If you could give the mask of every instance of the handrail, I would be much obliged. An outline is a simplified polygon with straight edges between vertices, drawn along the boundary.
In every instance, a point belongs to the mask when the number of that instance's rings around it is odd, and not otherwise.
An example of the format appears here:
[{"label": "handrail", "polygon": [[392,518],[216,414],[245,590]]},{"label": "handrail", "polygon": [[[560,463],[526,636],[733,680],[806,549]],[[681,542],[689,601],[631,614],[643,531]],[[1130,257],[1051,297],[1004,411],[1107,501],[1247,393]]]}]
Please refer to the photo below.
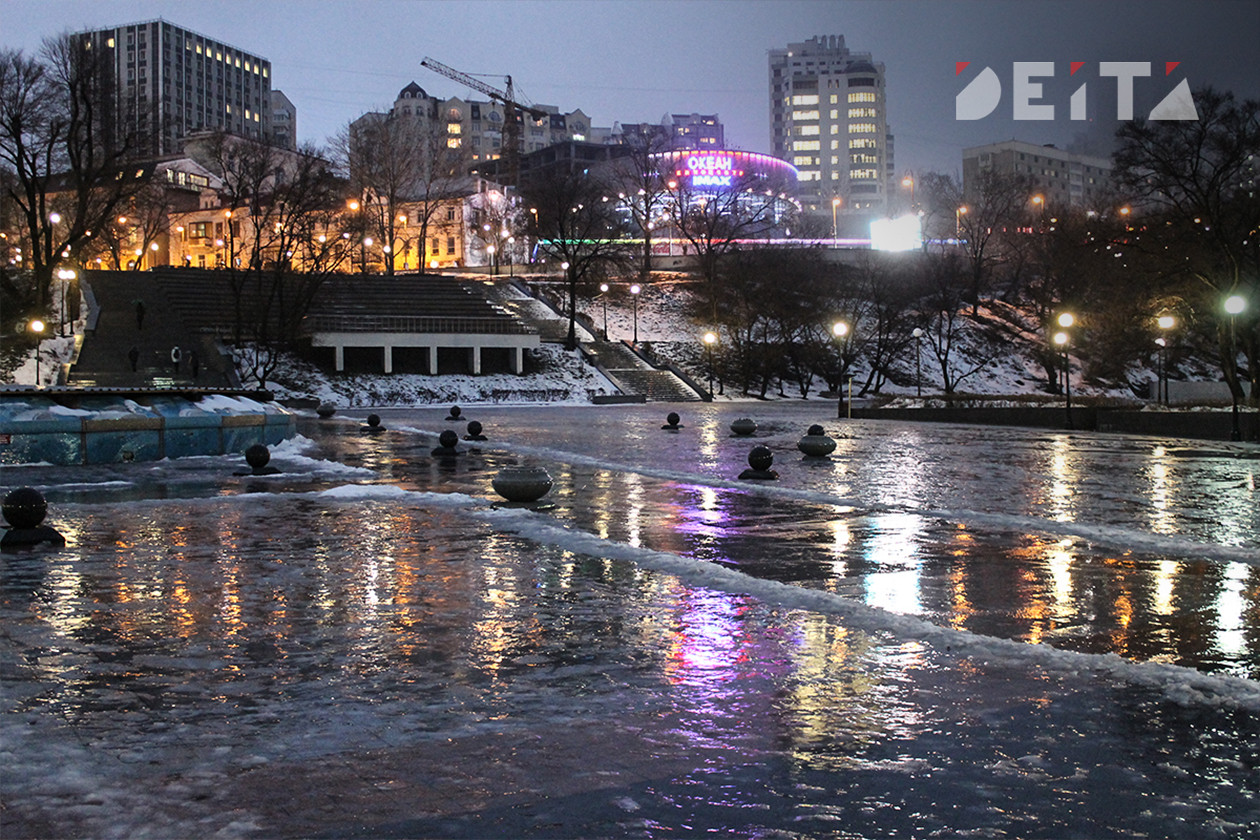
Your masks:
[{"label": "handrail", "polygon": [[533,330],[506,318],[471,316],[447,316],[346,315],[317,314],[308,316],[302,321],[305,332],[378,332],[420,334],[449,333],[499,334],[537,334]]}]

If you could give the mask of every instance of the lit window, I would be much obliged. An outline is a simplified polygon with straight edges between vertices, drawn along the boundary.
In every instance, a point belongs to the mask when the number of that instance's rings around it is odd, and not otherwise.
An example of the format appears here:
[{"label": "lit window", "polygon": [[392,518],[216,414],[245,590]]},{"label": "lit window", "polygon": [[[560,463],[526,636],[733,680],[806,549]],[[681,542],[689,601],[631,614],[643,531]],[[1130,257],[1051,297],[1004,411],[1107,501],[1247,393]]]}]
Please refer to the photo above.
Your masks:
[{"label": "lit window", "polygon": [[791,101],[792,105],[797,106],[802,106],[819,105],[819,98],[817,94],[813,94],[811,95],[796,95],[792,96]]},{"label": "lit window", "polygon": [[448,123],[447,132],[451,135],[460,135],[462,132],[462,125],[459,123]]},{"label": "lit window", "polygon": [[792,151],[820,151],[820,142],[816,140],[813,141],[794,141],[792,145]]},{"label": "lit window", "polygon": [[818,136],[820,133],[820,127],[816,125],[806,125],[804,126],[798,126],[796,129],[797,134],[801,136]]},{"label": "lit window", "polygon": [[792,161],[793,165],[799,167],[812,165],[814,161],[813,156],[805,155],[807,156],[795,156]]},{"label": "lit window", "polygon": [[[850,104],[876,101],[876,94],[871,92],[848,93],[848,101]],[[833,96],[833,102],[836,100]]]},{"label": "lit window", "polygon": [[792,119],[797,121],[818,120],[820,115],[818,110],[798,110],[792,112]]},{"label": "lit window", "polygon": [[862,169],[851,169],[849,175],[851,180],[873,180],[878,178],[878,170],[873,168],[866,168]]},{"label": "lit window", "polygon": [[196,47],[196,52],[198,55],[202,55],[203,53],[201,44],[197,44]]},{"label": "lit window", "polygon": [[447,147],[452,149],[459,148],[461,142],[459,137],[449,137],[447,141]]},{"label": "lit window", "polygon": [[848,131],[850,134],[863,133],[875,133],[877,129],[873,123],[853,123],[848,126]]},{"label": "lit window", "polygon": [[839,109],[830,109],[830,120],[837,120],[839,117]]},{"label": "lit window", "polygon": [[875,108],[863,108],[850,108],[848,111],[848,118],[851,119],[865,118],[869,119],[874,118],[877,116]]},{"label": "lit window", "polygon": [[107,39],[106,43],[108,48],[115,48],[115,39],[111,37],[111,38]]},{"label": "lit window", "polygon": [[829,104],[838,104],[838,95],[832,94],[829,98]]},{"label": "lit window", "polygon": [[877,148],[877,141],[869,138],[857,138],[853,139],[850,139],[848,145],[849,149],[854,149]]}]

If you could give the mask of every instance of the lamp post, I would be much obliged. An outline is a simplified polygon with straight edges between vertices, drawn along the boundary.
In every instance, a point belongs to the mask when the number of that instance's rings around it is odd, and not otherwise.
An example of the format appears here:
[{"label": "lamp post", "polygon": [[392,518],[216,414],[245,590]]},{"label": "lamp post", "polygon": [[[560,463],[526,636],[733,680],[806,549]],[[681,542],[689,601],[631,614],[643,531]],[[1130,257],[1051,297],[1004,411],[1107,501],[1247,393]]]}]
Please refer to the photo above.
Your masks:
[{"label": "lamp post", "polygon": [[514,251],[515,237],[510,235],[507,237],[508,249],[507,253],[509,266],[509,273],[510,279],[514,277]]},{"label": "lamp post", "polygon": [[[841,320],[834,323],[832,329],[833,333],[842,345],[840,350],[842,369],[843,365],[844,346],[847,344],[847,338],[850,328],[847,322]],[[837,417],[843,416],[844,410],[844,406],[843,385],[839,387],[840,395],[837,408]],[[851,388],[851,379],[850,381],[850,390]]]},{"label": "lamp post", "polygon": [[965,206],[959,206],[956,210],[956,239],[961,239],[961,217],[968,212],[968,208]]},{"label": "lamp post", "polygon": [[838,208],[841,204],[842,200],[839,196],[833,196],[831,201],[833,217],[833,227],[832,232],[833,244],[833,248],[838,247],[838,238],[837,215]]},{"label": "lamp post", "polygon": [[[1236,380],[1237,355],[1236,336],[1236,317],[1246,309],[1246,300],[1240,295],[1232,295],[1223,302],[1225,310],[1230,316],[1230,352],[1228,364],[1233,371]],[[1238,387],[1231,387],[1232,407],[1231,441],[1241,441],[1241,432],[1239,422]]]},{"label": "lamp post", "polygon": [[633,337],[632,344],[637,347],[638,342],[637,321],[638,296],[641,290],[640,284],[631,284],[630,291],[633,301]]},{"label": "lamp post", "polygon": [[28,324],[28,328],[36,337],[35,357],[36,359],[36,369],[35,384],[37,388],[41,388],[42,384],[40,374],[40,346],[45,326],[44,321],[37,319],[33,319]]},{"label": "lamp post", "polygon": [[607,283],[601,283],[599,287],[601,293],[601,297],[603,310],[603,340],[608,341],[607,301],[607,294],[610,288]]},{"label": "lamp post", "polygon": [[714,394],[714,371],[712,349],[717,340],[717,336],[713,331],[708,331],[703,336],[703,340],[706,347],[708,384],[709,400],[712,401]]},{"label": "lamp post", "polygon": [[1066,401],[1066,423],[1068,429],[1074,429],[1071,407],[1070,371],[1070,358],[1069,354],[1070,340],[1070,334],[1066,331],[1073,326],[1075,321],[1074,315],[1069,312],[1063,312],[1057,317],[1057,322],[1062,329],[1053,336],[1054,343],[1060,348],[1063,358],[1063,370]]},{"label": "lamp post", "polygon": [[920,328],[915,328],[912,333],[916,343],[916,390],[917,396],[922,397],[921,382],[921,341],[924,331]]},{"label": "lamp post", "polygon": [[1167,346],[1168,342],[1167,335],[1176,325],[1176,318],[1168,313],[1157,317],[1157,326],[1165,333],[1155,340],[1160,349],[1160,368],[1158,382],[1158,387],[1161,391],[1157,396],[1157,402],[1165,406],[1170,405],[1169,392],[1169,386],[1167,366]]},{"label": "lamp post", "polygon": [[911,198],[910,209],[913,213],[916,204],[915,193],[915,180],[912,172],[907,171],[901,181],[901,187],[908,188],[911,192]]}]

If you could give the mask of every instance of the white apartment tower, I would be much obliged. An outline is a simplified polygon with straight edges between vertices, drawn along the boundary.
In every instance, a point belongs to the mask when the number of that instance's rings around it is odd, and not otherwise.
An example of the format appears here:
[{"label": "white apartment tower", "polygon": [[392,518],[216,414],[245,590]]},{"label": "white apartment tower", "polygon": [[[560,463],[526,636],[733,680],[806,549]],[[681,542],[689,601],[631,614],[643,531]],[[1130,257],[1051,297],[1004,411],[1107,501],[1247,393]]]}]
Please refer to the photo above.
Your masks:
[{"label": "white apartment tower", "polygon": [[[261,139],[272,137],[272,109],[271,66],[269,60],[160,19],[78,33],[85,49],[93,50],[109,69],[109,100],[105,105],[113,111],[117,142],[126,142],[135,156],[179,154],[186,136],[200,132],[218,130],[241,136]],[[296,112],[289,103],[289,117],[295,118]]]},{"label": "white apartment tower", "polygon": [[892,137],[887,126],[884,65],[873,60],[871,54],[852,52],[846,47],[843,36],[819,36],[769,52],[770,125],[773,154],[795,165],[800,173],[798,196],[805,210],[832,219],[834,213],[872,217],[887,215],[890,185],[894,172]]}]

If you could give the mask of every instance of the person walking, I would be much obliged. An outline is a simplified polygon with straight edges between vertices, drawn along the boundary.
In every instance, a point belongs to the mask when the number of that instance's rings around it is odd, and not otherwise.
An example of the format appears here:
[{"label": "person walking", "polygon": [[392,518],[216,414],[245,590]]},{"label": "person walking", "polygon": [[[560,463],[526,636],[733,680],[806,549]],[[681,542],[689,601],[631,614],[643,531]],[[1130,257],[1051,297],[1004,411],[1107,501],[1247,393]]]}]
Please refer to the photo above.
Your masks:
[{"label": "person walking", "polygon": [[132,345],[128,352],[128,356],[132,371],[136,372],[138,368],[138,362],[140,355],[139,349],[136,345]]},{"label": "person walking", "polygon": [[173,366],[175,375],[179,375],[180,364],[182,356],[181,350],[178,346],[174,346],[171,351],[170,356]]},{"label": "person walking", "polygon": [[142,330],[145,311],[145,306],[143,300],[137,300],[135,303],[135,311],[137,327],[137,330]]}]

